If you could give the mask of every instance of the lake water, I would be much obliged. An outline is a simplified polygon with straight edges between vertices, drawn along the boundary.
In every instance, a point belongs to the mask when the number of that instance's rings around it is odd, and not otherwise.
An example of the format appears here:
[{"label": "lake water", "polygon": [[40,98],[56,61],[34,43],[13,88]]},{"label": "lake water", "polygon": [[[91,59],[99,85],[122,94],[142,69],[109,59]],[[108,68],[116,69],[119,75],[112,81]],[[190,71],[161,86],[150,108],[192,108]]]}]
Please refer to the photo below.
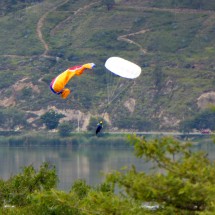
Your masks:
[{"label": "lake water", "polygon": [[[58,188],[67,191],[69,191],[73,182],[78,179],[85,179],[88,184],[92,185],[96,185],[102,182],[104,178],[102,173],[106,173],[112,170],[119,170],[125,166],[129,167],[133,164],[140,170],[148,171],[151,167],[151,163],[144,162],[144,160],[138,159],[134,156],[133,148],[126,143],[124,144],[96,144],[80,144],[79,146],[65,145],[60,145],[56,146],[50,145],[43,146],[39,145],[35,146],[6,146],[0,145],[0,178],[6,179],[15,174],[19,173],[24,166],[33,165],[36,169],[44,162],[48,162],[56,166],[59,183]],[[202,144],[198,143],[194,144],[194,149],[208,151],[210,158],[215,160],[215,146],[210,142],[204,140]]]}]

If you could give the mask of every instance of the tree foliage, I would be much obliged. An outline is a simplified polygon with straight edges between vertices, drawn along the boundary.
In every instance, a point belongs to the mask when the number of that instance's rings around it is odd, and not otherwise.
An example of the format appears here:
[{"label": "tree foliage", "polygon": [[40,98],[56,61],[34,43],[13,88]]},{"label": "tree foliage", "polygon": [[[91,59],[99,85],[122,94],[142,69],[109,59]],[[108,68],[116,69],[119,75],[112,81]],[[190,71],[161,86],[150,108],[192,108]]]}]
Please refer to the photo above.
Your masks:
[{"label": "tree foliage", "polygon": [[[107,215],[114,214],[118,215],[167,214],[184,214],[190,215],[195,214],[202,215],[215,213],[215,164],[208,159],[205,152],[197,151],[191,151],[191,143],[182,143],[171,137],[164,137],[160,139],[147,140],[143,137],[139,137],[132,135],[129,138],[131,144],[134,148],[135,155],[139,158],[153,163],[154,165],[150,172],[138,171],[134,166],[130,169],[122,171],[117,171],[107,174],[105,181],[99,185],[94,187],[87,185],[84,180],[78,180],[74,182],[69,193],[55,189],[57,178],[54,169],[49,169],[47,164],[43,165],[37,174],[32,166],[25,168],[23,172],[12,178],[7,181],[0,180],[0,200],[1,206],[9,205],[15,207],[1,207],[2,214],[29,214],[30,210],[32,215],[37,214],[74,214],[79,215],[98,214]],[[147,204],[156,205],[156,207],[146,208]]]},{"label": "tree foliage", "polygon": [[215,190],[214,182],[215,184],[215,167],[214,163],[209,161],[209,160],[204,152],[194,152],[190,151],[190,143],[185,143],[183,144],[172,138],[168,137],[147,141],[144,137],[140,138],[133,136],[129,138],[135,149],[135,153],[137,157],[142,158],[146,157],[148,161],[155,163],[155,167],[157,171],[153,171],[148,174],[144,172],[138,172],[134,167],[126,173],[116,172],[108,176],[109,180],[123,188],[127,194],[128,198],[132,198],[144,202],[149,202],[158,204],[162,210],[168,212],[172,211],[173,214],[192,214],[203,211],[215,211],[214,204]]},{"label": "tree foliage", "polygon": [[5,205],[24,206],[29,204],[29,196],[35,192],[43,192],[50,189],[55,187],[57,183],[57,177],[55,168],[50,166],[48,163],[45,163],[41,165],[39,170],[37,172],[36,170],[32,165],[27,167],[23,167],[23,172],[14,176],[13,176],[6,181],[0,180],[0,204],[1,206]]},{"label": "tree foliage", "polygon": [[59,120],[65,116],[63,114],[59,114],[53,110],[49,110],[49,111],[42,115],[41,118],[42,122],[45,124],[47,128],[51,130],[52,129],[53,129],[57,128],[59,124]]},{"label": "tree foliage", "polygon": [[115,0],[102,0],[102,3],[106,5],[108,11],[112,9],[115,4]]},{"label": "tree foliage", "polygon": [[215,130],[215,108],[213,107],[209,107],[211,108],[206,109],[195,115],[192,119],[188,119],[182,122],[181,121],[180,128],[181,130],[186,131],[190,131],[191,129],[195,129],[199,130],[204,129],[208,129]]},{"label": "tree foliage", "polygon": [[165,74],[162,70],[162,68],[159,68],[158,66],[156,67],[155,68],[152,73],[152,78],[154,79],[153,81],[157,91],[157,94],[159,94],[161,90],[164,86],[165,82]]},{"label": "tree foliage", "polygon": [[103,130],[108,129],[108,122],[100,117],[101,118],[91,117],[88,125],[87,128],[88,131],[93,132],[95,133],[97,126],[97,125],[101,120],[103,123],[103,127],[102,131],[105,131]]},{"label": "tree foliage", "polygon": [[58,127],[59,131],[59,135],[62,137],[68,137],[73,129],[74,129],[74,125],[71,121],[69,122],[62,122]]},{"label": "tree foliage", "polygon": [[26,114],[22,111],[20,111],[15,108],[11,107],[13,108],[1,109],[0,112],[0,126],[3,128],[8,128],[13,129],[17,126],[27,127]]}]

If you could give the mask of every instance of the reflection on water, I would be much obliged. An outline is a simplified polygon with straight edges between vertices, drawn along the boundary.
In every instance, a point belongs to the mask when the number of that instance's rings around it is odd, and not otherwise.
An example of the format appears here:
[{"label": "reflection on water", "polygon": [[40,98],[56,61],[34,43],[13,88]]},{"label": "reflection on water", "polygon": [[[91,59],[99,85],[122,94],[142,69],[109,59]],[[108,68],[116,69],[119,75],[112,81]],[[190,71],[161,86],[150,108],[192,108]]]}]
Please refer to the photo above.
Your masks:
[{"label": "reflection on water", "polygon": [[[140,170],[149,171],[151,164],[135,157],[133,152],[133,148],[127,144],[121,144],[101,144],[91,145],[86,144],[77,146],[67,145],[51,146],[23,146],[19,147],[13,146],[0,146],[0,178],[7,179],[11,176],[20,172],[23,166],[33,165],[36,169],[44,162],[48,162],[56,166],[58,178],[60,179],[58,188],[69,191],[70,188],[73,182],[78,179],[85,179],[88,184],[92,185],[96,185],[102,182],[103,178],[102,172],[106,173],[112,170],[119,170],[125,166],[129,167],[133,164]],[[197,143],[193,146],[194,150],[203,150],[208,152],[211,159],[215,159],[215,146],[210,140],[201,144]]]},{"label": "reflection on water", "polygon": [[85,179],[88,184],[92,185],[96,185],[102,182],[103,178],[102,172],[103,173],[113,170],[119,170],[125,166],[129,167],[133,164],[135,164],[139,170],[145,170],[149,169],[150,165],[139,159],[134,156],[132,147],[125,143],[126,144],[112,145],[86,145],[76,146],[74,147],[70,145],[48,146],[23,146],[19,147],[13,146],[0,146],[0,178],[6,179],[15,174],[19,173],[24,166],[33,165],[36,169],[44,162],[48,162],[56,166],[57,172],[59,179],[59,189],[69,190],[73,182],[78,179]]}]

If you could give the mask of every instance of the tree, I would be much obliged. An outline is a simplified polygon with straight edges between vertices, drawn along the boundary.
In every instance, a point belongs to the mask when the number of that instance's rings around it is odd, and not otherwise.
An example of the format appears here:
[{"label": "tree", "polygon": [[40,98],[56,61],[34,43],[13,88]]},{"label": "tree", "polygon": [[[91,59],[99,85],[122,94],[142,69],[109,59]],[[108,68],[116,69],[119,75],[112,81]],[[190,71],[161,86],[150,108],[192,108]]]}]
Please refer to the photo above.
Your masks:
[{"label": "tree", "polygon": [[42,122],[46,125],[47,128],[51,130],[52,129],[53,129],[57,128],[59,124],[59,120],[65,116],[63,114],[59,114],[57,113],[53,110],[49,110],[49,111],[42,115],[41,118]]},{"label": "tree", "polygon": [[213,106],[209,108],[204,110],[197,114],[191,119],[183,121],[180,124],[180,129],[182,130],[186,130],[188,131],[192,129],[197,129],[199,130],[204,129],[208,129],[215,130],[215,106],[214,108]]},{"label": "tree", "polygon": [[16,214],[29,214],[30,210],[32,215],[41,214],[71,214],[80,215],[97,214],[108,215],[112,214],[125,215],[131,215],[144,214],[139,212],[145,211],[134,202],[127,199],[121,198],[116,195],[111,188],[109,184],[104,183],[99,186],[95,188],[87,185],[85,181],[78,180],[74,184],[70,192],[68,193],[57,190],[46,191],[39,193],[38,192],[31,195],[29,199],[29,203],[28,207],[19,209]]},{"label": "tree", "polygon": [[153,171],[148,174],[144,172],[138,172],[134,167],[125,173],[119,172],[114,172],[108,176],[108,181],[120,187],[124,188],[128,198],[132,198],[136,201],[154,203],[159,204],[159,208],[164,212],[161,214],[196,214],[202,211],[202,214],[207,214],[206,212],[213,214],[215,211],[215,164],[209,160],[204,152],[191,152],[189,143],[182,143],[170,137],[166,137],[147,141],[144,137],[131,136],[130,139],[131,144],[134,145],[135,153],[138,158],[146,158],[148,162],[149,160],[155,164],[155,169],[160,171]]},{"label": "tree", "polygon": [[102,0],[102,3],[106,5],[108,11],[112,9],[115,4],[115,0]]},{"label": "tree", "polygon": [[193,121],[188,119],[189,120],[185,120],[181,122],[180,122],[179,126],[179,130],[184,133],[188,133],[192,131],[193,127]]},{"label": "tree", "polygon": [[6,181],[0,180],[0,203],[1,207],[5,204],[10,204],[15,206],[21,206],[28,205],[29,203],[29,196],[35,192],[44,191],[48,191],[51,189],[56,187],[57,181],[56,169],[49,164],[47,163],[43,163],[40,167],[38,171],[31,165],[23,168],[23,171],[19,174],[10,178]]},{"label": "tree", "polygon": [[207,109],[203,111],[198,114],[197,115],[193,120],[193,127],[197,129],[203,129],[210,128],[211,130],[215,130],[215,110],[214,108],[211,108]]},{"label": "tree", "polygon": [[163,87],[165,83],[165,77],[166,79],[164,72],[163,72],[161,67],[160,69],[157,65],[156,68],[153,70],[152,75],[152,76],[154,80],[154,84],[158,92],[159,93]]},{"label": "tree", "polygon": [[97,127],[97,125],[101,120],[103,123],[103,127],[102,131],[105,131],[103,130],[108,128],[108,124],[106,120],[102,119],[101,117],[99,118],[91,117],[89,123],[87,127],[87,130],[91,132],[95,132]]},{"label": "tree", "polygon": [[59,132],[60,136],[65,137],[69,136],[71,132],[72,129],[74,129],[74,124],[73,126],[72,122],[65,122],[61,123],[58,127],[59,127]]},{"label": "tree", "polygon": [[4,128],[8,128],[13,129],[17,126],[21,126],[25,127],[27,124],[25,113],[23,111],[19,111],[15,108],[8,108],[6,109],[2,109],[0,112],[0,126]]}]

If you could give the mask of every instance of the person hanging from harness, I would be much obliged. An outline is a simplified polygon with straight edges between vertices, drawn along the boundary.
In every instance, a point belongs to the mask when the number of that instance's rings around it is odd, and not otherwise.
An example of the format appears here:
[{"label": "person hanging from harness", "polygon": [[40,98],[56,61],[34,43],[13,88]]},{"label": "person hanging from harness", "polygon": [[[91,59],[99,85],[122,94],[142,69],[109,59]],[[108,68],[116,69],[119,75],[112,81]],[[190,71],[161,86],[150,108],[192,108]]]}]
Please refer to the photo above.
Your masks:
[{"label": "person hanging from harness", "polygon": [[91,69],[95,67],[95,64],[93,63],[86,63],[88,64],[80,65],[69,68],[65,71],[60,74],[55,78],[54,78],[50,84],[50,89],[53,93],[57,95],[61,95],[62,98],[65,99],[67,98],[71,91],[67,88],[65,88],[65,87],[70,80],[72,78],[76,75],[81,75],[84,71],[86,69]]},{"label": "person hanging from harness", "polygon": [[101,121],[97,124],[96,135],[100,132],[103,127],[103,122]]}]

